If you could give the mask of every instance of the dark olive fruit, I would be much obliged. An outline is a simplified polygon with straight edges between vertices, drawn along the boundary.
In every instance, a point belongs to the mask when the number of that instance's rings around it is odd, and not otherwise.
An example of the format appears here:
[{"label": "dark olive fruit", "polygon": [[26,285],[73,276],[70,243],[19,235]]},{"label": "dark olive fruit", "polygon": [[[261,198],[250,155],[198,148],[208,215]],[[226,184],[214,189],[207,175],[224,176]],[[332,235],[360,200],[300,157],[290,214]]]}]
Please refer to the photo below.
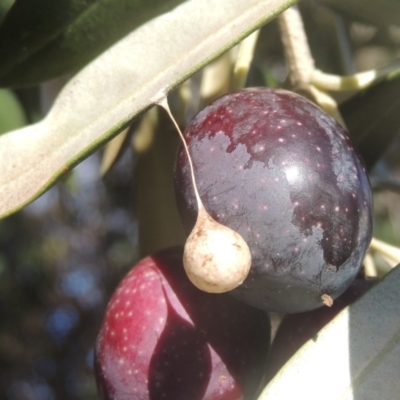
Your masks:
[{"label": "dark olive fruit", "polygon": [[187,278],[182,263],[183,248],[171,248],[157,253],[140,261],[121,282],[110,300],[98,338],[95,353],[95,368],[98,387],[102,400],[232,400],[253,399],[264,379],[270,340],[270,327],[268,315],[235,299],[227,294],[210,294],[199,290]]},{"label": "dark olive fruit", "polygon": [[325,307],[314,310],[301,313],[286,315],[282,320],[275,337],[271,349],[269,359],[267,365],[267,381],[273,378],[281,368],[297,351],[304,344],[313,337],[317,339],[318,332],[336,316],[343,309],[357,300],[379,281],[376,279],[366,279],[356,278],[349,287],[334,303],[331,307]]},{"label": "dark olive fruit", "polygon": [[[216,100],[197,114],[187,127],[185,134],[194,166],[196,180],[200,196],[208,213],[217,221],[238,232],[248,244],[252,254],[252,265],[249,275],[242,285],[230,292],[236,297],[260,309],[289,313],[314,309],[339,296],[353,281],[361,265],[372,235],[372,197],[369,182],[363,165],[344,129],[316,105],[297,94],[280,89],[252,88],[228,94]],[[197,207],[186,153],[181,146],[177,157],[175,175],[175,189],[178,206],[185,228],[190,231],[196,221]]]}]

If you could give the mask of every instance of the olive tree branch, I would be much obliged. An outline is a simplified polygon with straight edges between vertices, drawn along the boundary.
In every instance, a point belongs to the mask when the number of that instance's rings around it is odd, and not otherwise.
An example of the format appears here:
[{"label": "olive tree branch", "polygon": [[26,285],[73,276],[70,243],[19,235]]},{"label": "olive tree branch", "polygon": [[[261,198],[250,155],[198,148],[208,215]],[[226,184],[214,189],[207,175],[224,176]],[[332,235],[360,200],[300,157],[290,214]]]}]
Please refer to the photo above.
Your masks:
[{"label": "olive tree branch", "polygon": [[305,32],[303,21],[297,6],[292,6],[278,16],[280,31],[286,59],[288,67],[289,78],[293,89],[301,93],[315,101],[319,106],[332,116],[343,126],[346,126],[341,115],[336,101],[327,93],[322,89],[314,85],[312,78],[315,74],[316,69],[314,60],[309,46],[307,36]]}]

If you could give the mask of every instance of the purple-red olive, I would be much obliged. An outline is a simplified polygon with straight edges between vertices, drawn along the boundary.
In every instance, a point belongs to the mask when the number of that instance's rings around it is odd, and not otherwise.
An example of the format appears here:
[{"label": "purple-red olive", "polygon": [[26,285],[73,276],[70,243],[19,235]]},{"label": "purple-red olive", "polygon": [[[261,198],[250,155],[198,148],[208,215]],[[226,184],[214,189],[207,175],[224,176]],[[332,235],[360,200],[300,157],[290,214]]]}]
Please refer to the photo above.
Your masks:
[{"label": "purple-red olive", "polygon": [[102,400],[232,400],[251,399],[256,395],[264,378],[270,342],[270,327],[268,314],[249,306],[226,294],[209,294],[198,289],[188,280],[182,265],[183,248],[171,248],[156,253],[140,261],[119,284],[108,305],[98,338],[95,353],[96,380]]}]

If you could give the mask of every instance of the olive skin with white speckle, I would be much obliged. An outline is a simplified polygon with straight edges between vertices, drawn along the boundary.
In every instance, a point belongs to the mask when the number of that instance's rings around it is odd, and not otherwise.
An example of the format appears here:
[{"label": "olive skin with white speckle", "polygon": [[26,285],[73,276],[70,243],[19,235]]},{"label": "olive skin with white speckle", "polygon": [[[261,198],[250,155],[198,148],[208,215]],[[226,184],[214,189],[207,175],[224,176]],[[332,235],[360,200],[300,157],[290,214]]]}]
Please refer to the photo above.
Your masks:
[{"label": "olive skin with white speckle", "polygon": [[[344,129],[320,108],[301,96],[283,89],[251,88],[228,94],[214,101],[195,116],[186,129],[185,135],[194,166],[196,181],[201,199],[207,211],[214,219],[238,232],[248,244],[252,254],[252,265],[249,275],[242,285],[230,292],[236,297],[254,306],[265,310],[289,313],[306,311],[323,306],[323,297],[335,299],[351,284],[360,268],[372,235],[372,194],[364,166]],[[182,145],[178,152],[175,173],[175,189],[178,207],[184,225],[188,232],[192,229],[197,215],[197,207],[186,154]]]},{"label": "olive skin with white speckle", "polygon": [[226,294],[210,294],[199,290],[187,278],[182,264],[183,248],[177,247],[160,251],[140,261],[119,284],[108,305],[98,337],[95,352],[95,370],[98,389],[102,400],[241,400],[254,398],[264,378],[270,342],[270,326],[268,314],[247,305]]}]

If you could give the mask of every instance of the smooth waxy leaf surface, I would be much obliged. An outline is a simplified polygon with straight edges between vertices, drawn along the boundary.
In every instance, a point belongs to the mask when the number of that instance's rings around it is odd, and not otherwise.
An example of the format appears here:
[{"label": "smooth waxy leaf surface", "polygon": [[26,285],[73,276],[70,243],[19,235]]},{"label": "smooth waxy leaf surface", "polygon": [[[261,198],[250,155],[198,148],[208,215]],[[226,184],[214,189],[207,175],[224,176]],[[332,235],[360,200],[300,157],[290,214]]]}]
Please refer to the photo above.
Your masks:
[{"label": "smooth waxy leaf surface", "polygon": [[345,309],[315,337],[304,345],[280,371],[264,390],[258,400],[284,400],[288,399],[329,400],[370,400],[381,399],[386,400],[398,398],[400,391],[400,380],[398,379],[400,364],[400,267],[398,266],[358,301]]},{"label": "smooth waxy leaf surface", "polygon": [[169,13],[164,14],[146,23],[117,43],[96,59],[71,80],[61,92],[48,116],[40,123],[3,135],[0,140],[0,216],[7,215],[33,200],[47,189],[61,175],[125,127],[136,115],[162,99],[172,89],[197,70],[293,3],[294,0],[192,0],[182,4]]}]

